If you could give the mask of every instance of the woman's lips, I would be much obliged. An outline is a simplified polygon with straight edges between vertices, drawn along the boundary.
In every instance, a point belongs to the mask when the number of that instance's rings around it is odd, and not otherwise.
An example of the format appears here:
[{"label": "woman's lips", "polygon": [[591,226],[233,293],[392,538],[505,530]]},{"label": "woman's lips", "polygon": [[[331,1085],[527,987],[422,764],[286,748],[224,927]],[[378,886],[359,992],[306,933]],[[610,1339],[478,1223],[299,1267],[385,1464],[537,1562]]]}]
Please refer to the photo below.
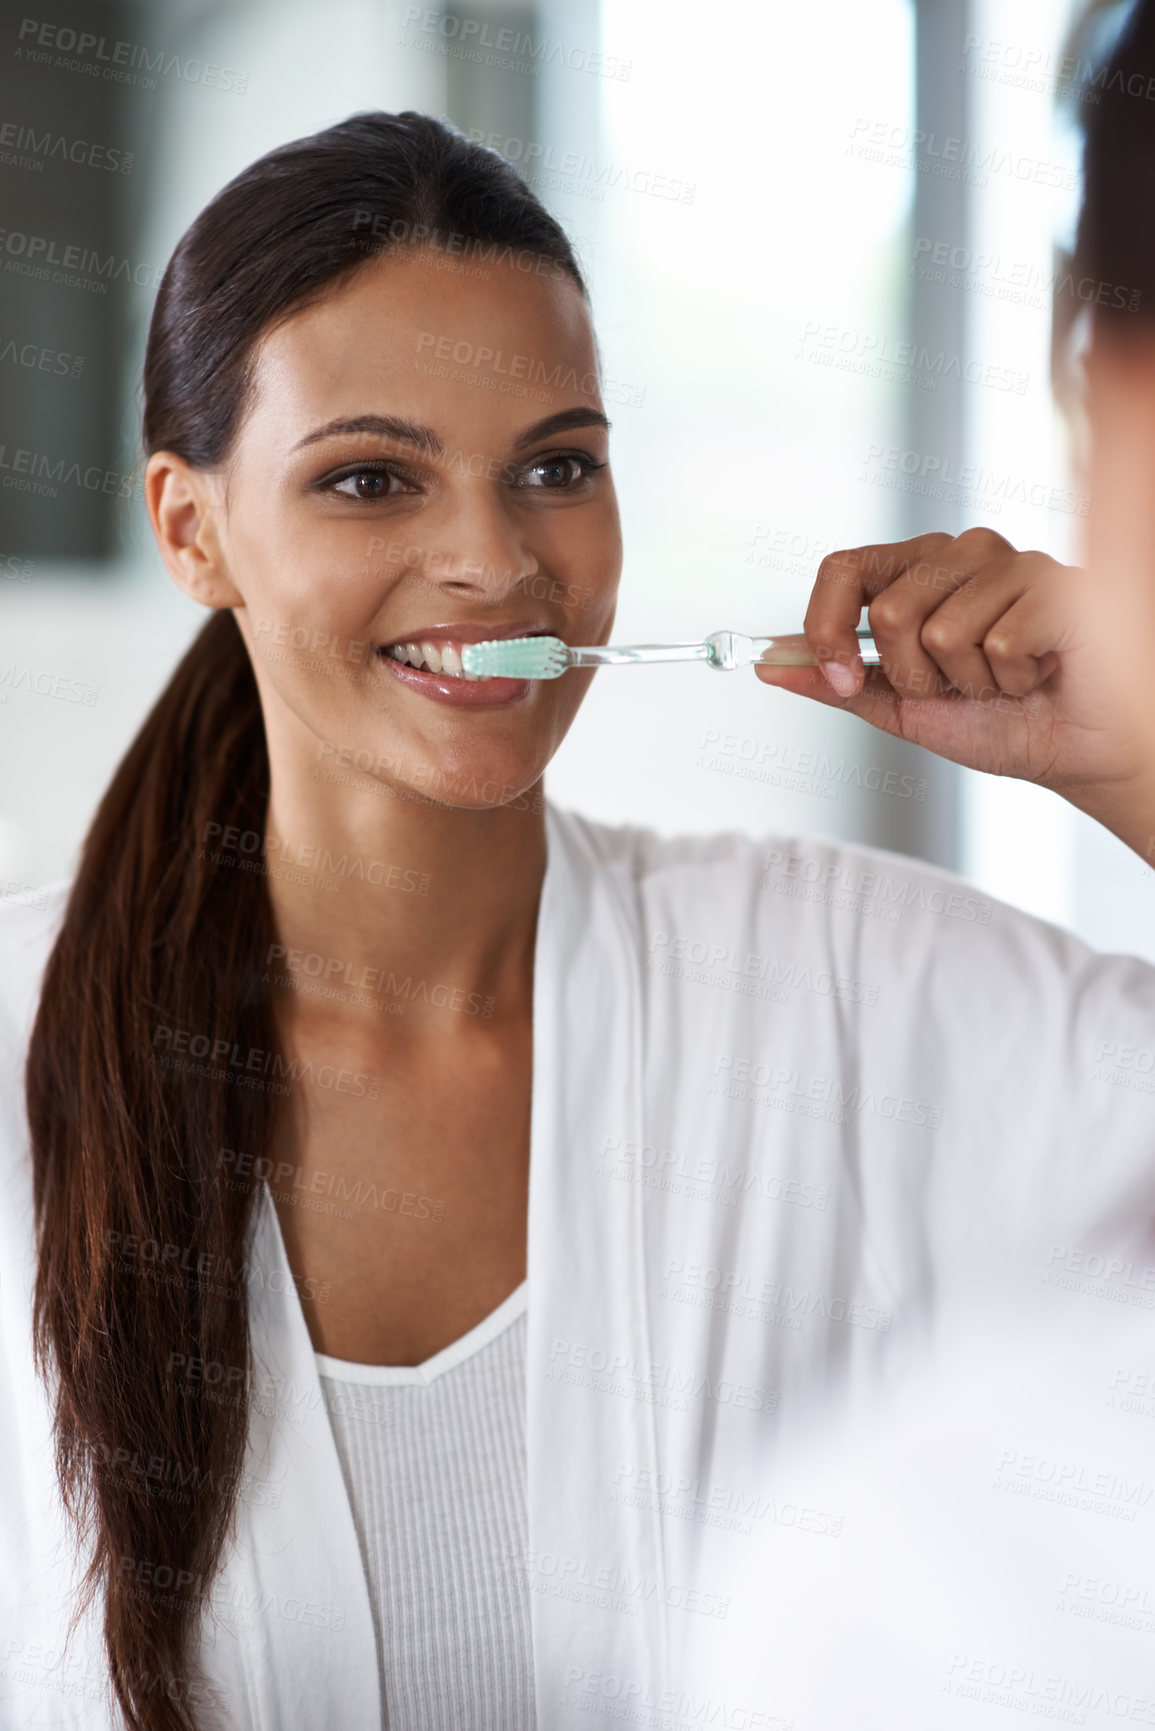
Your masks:
[{"label": "woman's lips", "polygon": [[507,706],[528,697],[535,682],[523,679],[502,678],[467,680],[459,675],[433,672],[425,668],[416,668],[393,657],[388,648],[377,650],[377,660],[389,674],[405,685],[432,700],[452,707],[475,708],[493,708]]},{"label": "woman's lips", "polygon": [[550,626],[541,620],[529,621],[495,621],[484,626],[459,624],[430,626],[415,631],[412,636],[377,648],[377,657],[394,677],[432,700],[457,707],[478,708],[502,707],[526,699],[535,682],[524,679],[500,678],[485,679],[463,673],[461,666],[462,645],[492,638],[511,638],[549,634]]}]

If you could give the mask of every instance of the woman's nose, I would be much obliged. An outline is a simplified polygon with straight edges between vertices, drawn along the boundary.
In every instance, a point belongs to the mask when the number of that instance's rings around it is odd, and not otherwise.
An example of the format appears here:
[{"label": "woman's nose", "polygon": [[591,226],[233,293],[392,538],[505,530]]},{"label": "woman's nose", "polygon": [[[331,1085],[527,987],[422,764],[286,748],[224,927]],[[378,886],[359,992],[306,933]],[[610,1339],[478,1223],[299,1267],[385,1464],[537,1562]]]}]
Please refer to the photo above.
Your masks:
[{"label": "woman's nose", "polygon": [[436,553],[429,556],[421,573],[428,580],[453,593],[495,603],[538,573],[540,566],[521,529],[499,499],[475,495],[457,501],[439,525]]}]

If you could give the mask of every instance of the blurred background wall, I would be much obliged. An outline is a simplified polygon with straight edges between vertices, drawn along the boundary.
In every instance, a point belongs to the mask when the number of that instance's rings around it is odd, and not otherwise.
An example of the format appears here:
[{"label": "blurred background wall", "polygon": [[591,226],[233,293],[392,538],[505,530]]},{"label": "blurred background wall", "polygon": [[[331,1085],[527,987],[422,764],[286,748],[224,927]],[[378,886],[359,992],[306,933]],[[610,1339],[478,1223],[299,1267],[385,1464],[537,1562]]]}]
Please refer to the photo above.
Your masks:
[{"label": "blurred background wall", "polygon": [[[1077,201],[1078,141],[1071,118],[1091,65],[1068,56],[1069,0],[828,0],[820,7],[734,0],[720,13],[684,0],[463,0],[458,8],[363,0],[6,0],[0,6],[0,896],[65,875],[110,772],[203,615],[170,584],[152,542],[139,492],[139,374],[152,298],[175,241],[223,182],[267,149],[368,106],[443,115],[516,162],[574,237],[593,289],[627,547],[618,639],[798,629],[819,560],[831,548],[986,522],[1016,543],[1077,561],[1086,503],[1048,380],[1057,248],[1070,241]],[[836,835],[919,855],[966,873],[987,892],[1072,927],[1098,946],[1155,956],[1155,893],[1145,864],[1049,793],[956,769],[850,719],[736,676],[720,679],[694,666],[600,676],[548,778],[552,797],[596,817],[684,829]],[[1127,9],[1106,5],[1095,26],[1104,42]]]}]

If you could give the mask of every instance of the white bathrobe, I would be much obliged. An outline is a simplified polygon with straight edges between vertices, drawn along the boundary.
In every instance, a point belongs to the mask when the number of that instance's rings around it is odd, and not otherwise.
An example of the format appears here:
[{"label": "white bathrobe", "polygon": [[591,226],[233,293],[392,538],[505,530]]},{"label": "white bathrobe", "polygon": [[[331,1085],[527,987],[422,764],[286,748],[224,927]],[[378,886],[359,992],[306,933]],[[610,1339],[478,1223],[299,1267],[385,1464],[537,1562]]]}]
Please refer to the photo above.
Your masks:
[{"label": "white bathrobe", "polygon": [[[1060,931],[983,897],[960,879],[877,850],[730,835],[673,840],[598,826],[548,807],[548,861],[537,937],[528,1255],[528,1554],[509,1560],[530,1582],[538,1720],[543,1731],[583,1731],[606,1716],[654,1724],[669,1710],[686,1631],[726,1617],[731,1584],[702,1573],[703,1533],[833,1542],[839,1511],[807,1503],[772,1470],[780,1418],[830,1388],[858,1389],[884,1379],[897,1341],[932,1330],[940,1304],[1012,1267],[1040,1272],[1120,1238],[1154,1192],[1155,970],[1138,960],[1099,956]],[[215,1586],[200,1657],[214,1727],[378,1731],[381,1710],[370,1605],[351,1511],[271,1200],[264,1198],[252,1246],[253,1339],[259,1388],[237,1534]],[[0,906],[0,1727],[112,1727],[97,1623],[85,1623],[63,1657],[70,1557],[52,1472],[49,1405],[31,1367],[32,1205],[20,1072],[41,971],[64,900],[55,890],[44,909]],[[743,1706],[719,1724],[766,1725]]]},{"label": "white bathrobe", "polygon": [[755,1538],[711,1528],[704,1535],[702,1574],[726,1580],[732,1598],[725,1618],[687,1617],[672,1698],[701,1705],[725,1698],[730,1710],[718,1723],[741,1723],[741,1708],[754,1703],[770,1731],[1010,1731],[1011,1714],[1092,1728],[1155,1725],[1155,1328],[1155,1244],[1137,1256],[1109,1256],[1096,1276],[1054,1260],[1052,1282],[970,1295],[901,1376],[829,1411],[813,1410],[763,1470],[767,1496],[786,1478],[800,1501],[836,1510],[843,1524],[837,1541],[778,1529]]}]

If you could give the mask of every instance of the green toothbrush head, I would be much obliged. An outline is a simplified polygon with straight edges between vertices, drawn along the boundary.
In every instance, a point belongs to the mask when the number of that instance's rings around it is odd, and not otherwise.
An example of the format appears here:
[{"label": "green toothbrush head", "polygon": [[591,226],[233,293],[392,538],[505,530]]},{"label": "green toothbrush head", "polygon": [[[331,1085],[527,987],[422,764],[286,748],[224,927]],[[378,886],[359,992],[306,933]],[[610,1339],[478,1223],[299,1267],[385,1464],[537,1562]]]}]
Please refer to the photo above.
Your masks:
[{"label": "green toothbrush head", "polygon": [[463,672],[483,678],[553,679],[563,673],[569,664],[569,653],[565,644],[556,637],[543,636],[486,641],[474,644],[463,644],[461,652]]}]

